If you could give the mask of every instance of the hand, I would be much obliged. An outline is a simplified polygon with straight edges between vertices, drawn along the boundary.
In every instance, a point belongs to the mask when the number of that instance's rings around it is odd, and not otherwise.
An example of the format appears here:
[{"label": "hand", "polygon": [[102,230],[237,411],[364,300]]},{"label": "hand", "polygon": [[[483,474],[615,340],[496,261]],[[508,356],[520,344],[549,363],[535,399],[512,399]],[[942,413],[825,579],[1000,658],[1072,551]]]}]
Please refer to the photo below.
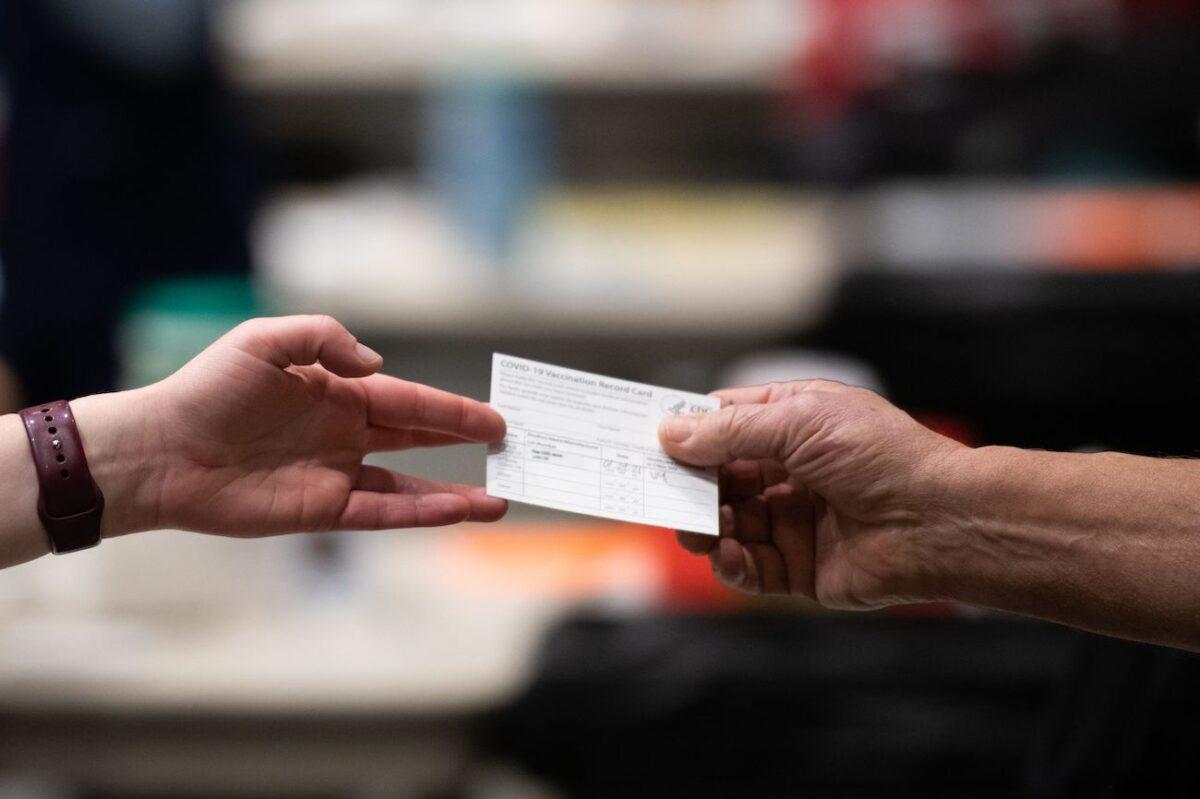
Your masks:
[{"label": "hand", "polygon": [[659,431],[664,449],[680,461],[699,466],[720,466],[723,489],[720,538],[680,532],[680,543],[691,552],[708,554],[721,581],[748,592],[805,595],[833,608],[863,609],[933,598],[937,590],[927,581],[926,538],[935,526],[950,524],[939,509],[940,476],[964,446],[928,430],[873,392],[818,380],[718,391],[725,407],[709,415],[668,417]]},{"label": "hand", "polygon": [[[487,496],[482,488],[423,480],[361,463],[370,452],[503,440],[505,425],[499,414],[480,402],[379,374],[382,358],[358,342],[345,328],[329,317],[307,316],[252,320],[237,327],[171,377],[143,390],[80,400],[76,411],[92,458],[90,431],[105,429],[99,419],[85,430],[85,418],[132,409],[141,417],[141,436],[122,436],[122,444],[98,432],[95,436],[102,452],[123,448],[123,456],[110,462],[139,465],[120,469],[136,477],[137,486],[118,490],[138,512],[111,505],[115,520],[105,528],[112,534],[151,527],[169,527],[241,537],[341,529],[385,529],[497,520],[506,513],[506,502]],[[118,483],[123,479],[108,467],[108,479]]]}]

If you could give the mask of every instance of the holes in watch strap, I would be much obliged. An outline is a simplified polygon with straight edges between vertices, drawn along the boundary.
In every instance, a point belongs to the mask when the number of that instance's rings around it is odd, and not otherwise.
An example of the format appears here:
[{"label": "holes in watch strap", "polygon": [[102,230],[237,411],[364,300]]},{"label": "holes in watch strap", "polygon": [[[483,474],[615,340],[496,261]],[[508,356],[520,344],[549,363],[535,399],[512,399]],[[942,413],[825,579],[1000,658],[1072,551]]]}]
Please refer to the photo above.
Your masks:
[{"label": "holes in watch strap", "polygon": [[[60,467],[58,473],[59,479],[66,480],[71,479],[71,469],[67,467],[67,456],[63,452],[65,441],[58,435],[60,427],[54,424],[55,419],[54,406],[45,406],[40,409],[44,420],[48,424],[43,431],[48,435],[51,448],[56,451],[55,460]],[[62,420],[69,421],[69,415],[63,414]],[[31,424],[30,431],[34,429]],[[59,421],[58,425],[64,424]]]}]

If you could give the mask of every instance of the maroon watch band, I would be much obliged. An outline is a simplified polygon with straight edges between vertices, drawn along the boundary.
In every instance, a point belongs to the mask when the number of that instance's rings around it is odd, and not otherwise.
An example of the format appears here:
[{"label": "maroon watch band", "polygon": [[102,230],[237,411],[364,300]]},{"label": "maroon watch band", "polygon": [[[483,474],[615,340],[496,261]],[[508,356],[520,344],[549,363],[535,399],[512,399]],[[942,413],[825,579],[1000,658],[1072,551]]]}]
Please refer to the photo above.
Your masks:
[{"label": "maroon watch band", "polygon": [[52,552],[63,554],[99,545],[104,499],[89,470],[79,433],[69,404],[64,400],[52,403],[21,410],[20,415],[27,432],[39,482],[38,514],[49,536]]}]

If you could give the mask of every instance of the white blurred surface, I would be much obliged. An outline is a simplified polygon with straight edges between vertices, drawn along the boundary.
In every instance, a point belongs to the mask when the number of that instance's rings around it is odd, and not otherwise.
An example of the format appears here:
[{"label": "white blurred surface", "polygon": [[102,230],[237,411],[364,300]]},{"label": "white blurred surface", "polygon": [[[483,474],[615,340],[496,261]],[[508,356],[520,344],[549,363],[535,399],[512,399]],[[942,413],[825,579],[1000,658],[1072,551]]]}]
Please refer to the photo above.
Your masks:
[{"label": "white blurred surface", "polygon": [[386,86],[423,81],[443,75],[482,69],[554,83],[590,83],[610,85],[769,85],[786,66],[797,42],[807,35],[808,16],[806,0],[517,0],[501,3],[478,0],[244,0],[226,4],[218,33],[232,77],[244,85],[279,88],[380,85]]},{"label": "white blurred surface", "polygon": [[353,182],[325,192],[298,191],[277,197],[260,218],[257,250],[265,281],[286,310],[329,312],[358,329],[450,337],[583,332],[601,338],[660,333],[719,333],[730,336],[768,335],[802,328],[823,309],[837,275],[824,206],[818,201],[753,185],[699,190],[645,189],[598,189],[548,194],[535,206],[521,228],[512,264],[489,265],[466,249],[438,208],[415,191],[376,182]]},{"label": "white blurred surface", "polygon": [[831,380],[885,394],[885,390],[882,379],[877,372],[864,362],[852,358],[826,353],[797,349],[781,349],[765,351],[742,357],[729,364],[723,371],[720,382],[722,386],[753,386],[779,382],[819,379]]},{"label": "white blurred surface", "polygon": [[346,535],[346,586],[324,591],[302,560],[304,536],[241,542],[166,532],[118,539],[78,558],[46,558],[5,573],[24,588],[10,591],[0,601],[0,706],[108,710],[123,713],[144,711],[389,713],[471,712],[494,707],[512,695],[527,677],[538,638],[562,607],[553,602],[464,594],[439,576],[437,534],[405,532]]}]

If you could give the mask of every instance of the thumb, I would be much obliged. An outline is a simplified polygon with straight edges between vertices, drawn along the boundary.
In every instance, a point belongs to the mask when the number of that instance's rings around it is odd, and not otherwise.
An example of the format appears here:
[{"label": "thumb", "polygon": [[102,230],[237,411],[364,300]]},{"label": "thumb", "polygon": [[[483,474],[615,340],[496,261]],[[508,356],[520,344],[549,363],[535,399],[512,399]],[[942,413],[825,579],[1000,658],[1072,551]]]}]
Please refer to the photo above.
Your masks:
[{"label": "thumb", "polygon": [[738,460],[786,460],[793,440],[793,428],[798,427],[801,420],[789,418],[785,403],[728,406],[708,414],[671,416],[663,419],[659,428],[660,443],[667,454],[683,462],[699,466],[721,465]]},{"label": "thumb", "polygon": [[230,335],[235,345],[257,357],[267,360],[282,368],[292,365],[309,365],[317,362],[333,373],[343,377],[363,377],[377,372],[382,365],[382,356],[359,342],[347,329],[330,316],[310,315],[255,319],[238,326]]}]

